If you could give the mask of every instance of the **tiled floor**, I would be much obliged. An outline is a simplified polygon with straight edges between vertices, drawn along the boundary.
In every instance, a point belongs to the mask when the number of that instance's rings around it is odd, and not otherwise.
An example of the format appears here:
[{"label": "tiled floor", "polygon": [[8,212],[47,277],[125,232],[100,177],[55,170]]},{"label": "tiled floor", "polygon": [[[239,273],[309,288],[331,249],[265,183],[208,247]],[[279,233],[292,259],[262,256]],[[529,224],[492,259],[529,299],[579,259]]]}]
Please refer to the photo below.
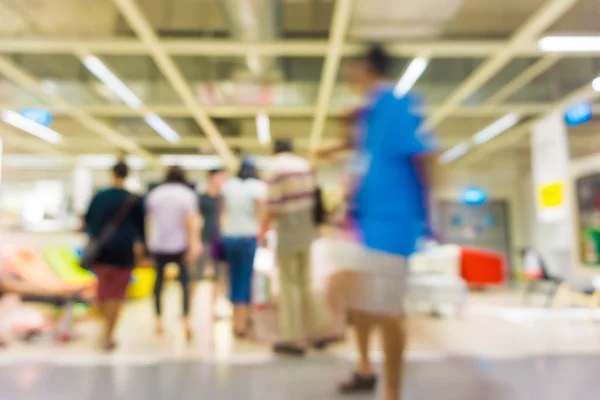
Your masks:
[{"label": "tiled floor", "polygon": [[[197,311],[194,321],[197,337],[193,345],[186,345],[176,321],[179,305],[177,288],[169,288],[165,319],[171,330],[161,339],[152,334],[152,309],[149,300],[128,305],[118,333],[120,349],[110,356],[95,351],[94,342],[99,328],[96,322],[81,323],[76,329],[81,338],[68,346],[58,346],[46,340],[31,345],[15,344],[0,352],[0,400],[141,399],[276,399],[338,399],[334,384],[351,370],[354,356],[351,340],[322,354],[312,353],[304,360],[284,360],[271,356],[266,345],[232,340],[228,322],[212,324],[208,306],[210,302],[210,288],[205,286],[197,294],[195,301]],[[600,398],[600,322],[591,322],[586,310],[551,310],[520,307],[518,296],[504,293],[471,294],[469,305],[461,318],[432,319],[420,317],[411,318],[408,325],[409,335],[406,399],[483,400],[562,400],[566,399],[589,400]],[[374,358],[381,358],[375,342]]]}]

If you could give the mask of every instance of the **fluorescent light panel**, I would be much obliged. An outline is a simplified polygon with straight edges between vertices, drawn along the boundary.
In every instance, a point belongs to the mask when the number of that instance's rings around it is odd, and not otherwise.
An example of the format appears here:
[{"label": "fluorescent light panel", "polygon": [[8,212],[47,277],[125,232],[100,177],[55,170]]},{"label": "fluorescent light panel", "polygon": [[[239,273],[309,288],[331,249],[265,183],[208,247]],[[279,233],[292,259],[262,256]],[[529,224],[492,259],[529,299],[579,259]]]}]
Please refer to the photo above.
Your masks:
[{"label": "fluorescent light panel", "polygon": [[180,135],[163,120],[157,115],[153,113],[146,113],[144,117],[145,122],[157,132],[161,136],[166,140],[171,143],[178,143],[180,140]]},{"label": "fluorescent light panel", "polygon": [[463,142],[441,154],[439,161],[443,164],[447,164],[463,156],[470,150],[471,146],[470,142]]},{"label": "fluorescent light panel", "polygon": [[90,55],[83,57],[82,61],[86,68],[108,87],[124,102],[130,107],[134,109],[140,108],[143,102],[103,63],[97,57]]},{"label": "fluorescent light panel", "polygon": [[271,142],[271,138],[270,121],[268,115],[264,113],[261,113],[256,116],[256,123],[257,135],[259,143],[263,144],[268,144]]},{"label": "fluorescent light panel", "polygon": [[51,129],[26,118],[16,112],[9,110],[2,111],[2,120],[6,123],[48,142],[56,145],[62,141],[62,136],[57,132]]},{"label": "fluorescent light panel", "polygon": [[394,92],[397,97],[401,97],[410,91],[410,90],[418,80],[427,67],[429,60],[424,57],[419,57],[412,60],[405,72],[398,82],[395,87]]},{"label": "fluorescent light panel", "polygon": [[545,52],[595,52],[600,51],[600,36],[548,36],[538,40],[538,45],[541,50]]},{"label": "fluorescent light panel", "polygon": [[472,140],[475,145],[480,145],[492,139],[517,124],[520,120],[520,116],[515,113],[511,113],[501,118],[493,123],[474,135]]}]

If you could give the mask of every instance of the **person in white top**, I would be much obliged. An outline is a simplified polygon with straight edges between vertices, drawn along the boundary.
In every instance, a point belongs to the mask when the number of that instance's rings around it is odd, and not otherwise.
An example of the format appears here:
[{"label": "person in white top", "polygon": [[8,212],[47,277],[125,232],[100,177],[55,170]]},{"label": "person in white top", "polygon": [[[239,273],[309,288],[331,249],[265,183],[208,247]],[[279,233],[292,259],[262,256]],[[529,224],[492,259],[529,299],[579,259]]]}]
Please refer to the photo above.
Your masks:
[{"label": "person in white top", "polygon": [[163,330],[161,318],[162,307],[161,300],[165,269],[168,264],[175,263],[179,269],[179,278],[183,291],[183,307],[185,328],[188,339],[192,337],[191,327],[189,319],[190,304],[189,269],[194,266],[202,251],[202,246],[200,240],[200,220],[197,194],[186,182],[184,171],[178,167],[171,167],[167,173],[166,182],[151,191],[146,200],[146,211],[150,224],[149,247],[155,258],[157,273],[155,288],[155,308],[157,317],[156,328],[157,334],[161,334]]},{"label": "person in white top", "polygon": [[224,211],[226,216],[226,222],[222,230],[224,257],[229,265],[230,275],[230,299],[234,307],[234,333],[239,337],[244,337],[248,332],[249,310],[251,286],[254,259],[256,251],[261,219],[264,212],[267,189],[265,184],[257,178],[257,171],[255,166],[250,160],[244,159],[238,175],[229,179],[223,186]]}]

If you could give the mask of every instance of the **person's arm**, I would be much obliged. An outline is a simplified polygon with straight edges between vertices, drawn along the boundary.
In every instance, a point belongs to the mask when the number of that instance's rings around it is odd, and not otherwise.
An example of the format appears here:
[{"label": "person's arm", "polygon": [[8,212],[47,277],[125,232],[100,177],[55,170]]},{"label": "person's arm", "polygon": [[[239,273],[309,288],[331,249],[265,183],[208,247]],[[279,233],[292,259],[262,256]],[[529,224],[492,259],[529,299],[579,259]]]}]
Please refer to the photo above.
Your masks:
[{"label": "person's arm", "polygon": [[276,174],[271,174],[264,189],[261,203],[257,203],[257,210],[261,223],[261,228],[260,235],[261,239],[265,237],[266,233],[269,231],[276,216],[281,200],[281,189],[279,181]]},{"label": "person's arm", "polygon": [[192,266],[200,256],[203,250],[200,238],[201,234],[201,219],[197,197],[194,195],[189,205],[185,219],[185,226],[188,239],[188,248],[186,254],[186,263],[188,266]]}]

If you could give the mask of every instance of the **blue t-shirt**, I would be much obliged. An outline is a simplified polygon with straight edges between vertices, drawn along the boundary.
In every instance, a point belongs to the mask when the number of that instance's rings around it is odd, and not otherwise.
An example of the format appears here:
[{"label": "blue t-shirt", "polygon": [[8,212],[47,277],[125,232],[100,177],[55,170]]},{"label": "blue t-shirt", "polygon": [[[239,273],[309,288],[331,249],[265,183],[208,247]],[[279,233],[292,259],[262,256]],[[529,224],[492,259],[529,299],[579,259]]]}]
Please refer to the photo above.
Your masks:
[{"label": "blue t-shirt", "polygon": [[393,87],[382,87],[373,94],[370,107],[366,109],[361,118],[363,133],[357,149],[357,164],[362,167],[362,176],[359,176],[353,207],[358,228],[365,245],[372,249],[396,255],[408,256],[414,252],[418,240],[425,232],[427,214],[425,193],[414,162],[415,156],[429,152],[432,148],[431,136],[419,130],[423,120],[417,109],[420,105],[420,101],[415,95],[411,94],[398,98],[393,94]]}]

